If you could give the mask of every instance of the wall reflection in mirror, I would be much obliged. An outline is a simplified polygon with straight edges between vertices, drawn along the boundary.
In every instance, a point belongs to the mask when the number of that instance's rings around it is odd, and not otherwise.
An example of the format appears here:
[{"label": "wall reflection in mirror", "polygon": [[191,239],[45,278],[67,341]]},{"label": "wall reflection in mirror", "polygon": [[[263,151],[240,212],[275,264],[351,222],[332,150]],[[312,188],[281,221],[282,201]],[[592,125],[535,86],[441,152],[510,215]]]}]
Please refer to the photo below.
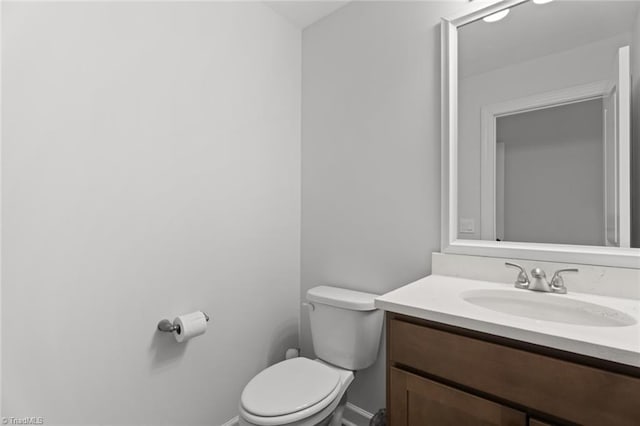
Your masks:
[{"label": "wall reflection in mirror", "polygon": [[524,242],[626,247],[640,247],[640,86],[638,82],[640,74],[640,1],[556,1],[540,4],[529,1],[513,7],[500,20],[480,19],[458,29],[458,215],[458,238]]}]

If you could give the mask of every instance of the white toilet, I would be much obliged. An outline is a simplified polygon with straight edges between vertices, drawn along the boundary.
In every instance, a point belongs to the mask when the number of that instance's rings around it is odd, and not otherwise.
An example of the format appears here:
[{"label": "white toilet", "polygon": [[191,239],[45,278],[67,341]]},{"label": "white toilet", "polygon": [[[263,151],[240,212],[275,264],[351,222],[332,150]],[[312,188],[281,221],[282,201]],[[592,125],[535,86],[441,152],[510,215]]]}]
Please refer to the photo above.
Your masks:
[{"label": "white toilet", "polygon": [[319,359],[294,358],[280,362],[262,371],[247,384],[241,395],[239,422],[240,426],[273,426],[277,425],[304,426],[326,425],[337,426],[341,424],[343,410],[346,403],[346,391],[354,377],[354,371],[365,369],[374,363],[378,353],[383,321],[383,312],[374,308],[374,300],[377,295],[327,286],[318,286],[307,291],[313,347]]}]

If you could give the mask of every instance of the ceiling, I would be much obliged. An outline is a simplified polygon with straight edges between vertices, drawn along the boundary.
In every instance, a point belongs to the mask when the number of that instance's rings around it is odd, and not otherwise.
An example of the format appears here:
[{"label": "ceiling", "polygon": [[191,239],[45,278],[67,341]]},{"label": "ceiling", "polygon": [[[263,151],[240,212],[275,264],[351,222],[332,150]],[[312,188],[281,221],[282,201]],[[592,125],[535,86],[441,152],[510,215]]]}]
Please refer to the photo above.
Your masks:
[{"label": "ceiling", "polygon": [[349,3],[352,0],[343,0],[339,1],[327,0],[310,0],[306,1],[302,0],[300,1],[265,1],[266,4],[277,13],[291,22],[299,28],[303,29],[307,27]]},{"label": "ceiling", "polygon": [[459,30],[459,53],[460,77],[462,78],[521,62],[571,49],[631,31],[636,17],[640,11],[640,0],[632,1],[555,1],[547,4],[539,5],[528,2],[512,8],[508,16],[502,20],[494,23],[489,23],[479,20],[466,25]]}]

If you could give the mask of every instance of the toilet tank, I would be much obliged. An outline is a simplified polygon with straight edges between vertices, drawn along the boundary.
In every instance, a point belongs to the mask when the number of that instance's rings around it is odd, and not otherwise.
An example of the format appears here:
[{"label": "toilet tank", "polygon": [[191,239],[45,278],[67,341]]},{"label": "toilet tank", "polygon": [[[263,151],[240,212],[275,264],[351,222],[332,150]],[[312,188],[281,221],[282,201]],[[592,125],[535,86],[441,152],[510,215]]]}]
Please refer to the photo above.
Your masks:
[{"label": "toilet tank", "polygon": [[369,367],[375,362],[378,353],[384,316],[382,311],[374,308],[374,300],[378,295],[328,286],[320,286],[309,289],[307,293],[313,346],[317,357],[331,364],[350,370],[359,370]]}]

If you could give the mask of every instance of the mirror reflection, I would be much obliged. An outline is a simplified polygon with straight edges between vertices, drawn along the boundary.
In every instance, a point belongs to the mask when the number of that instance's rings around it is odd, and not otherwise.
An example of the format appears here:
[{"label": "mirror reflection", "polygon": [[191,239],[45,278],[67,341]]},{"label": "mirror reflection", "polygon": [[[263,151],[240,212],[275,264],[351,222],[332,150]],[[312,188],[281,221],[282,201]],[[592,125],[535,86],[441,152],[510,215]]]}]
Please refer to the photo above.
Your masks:
[{"label": "mirror reflection", "polygon": [[503,241],[624,247],[640,247],[640,125],[639,112],[640,86],[631,76],[640,76],[640,1],[558,1],[528,2],[458,28],[458,92],[458,238]]}]

